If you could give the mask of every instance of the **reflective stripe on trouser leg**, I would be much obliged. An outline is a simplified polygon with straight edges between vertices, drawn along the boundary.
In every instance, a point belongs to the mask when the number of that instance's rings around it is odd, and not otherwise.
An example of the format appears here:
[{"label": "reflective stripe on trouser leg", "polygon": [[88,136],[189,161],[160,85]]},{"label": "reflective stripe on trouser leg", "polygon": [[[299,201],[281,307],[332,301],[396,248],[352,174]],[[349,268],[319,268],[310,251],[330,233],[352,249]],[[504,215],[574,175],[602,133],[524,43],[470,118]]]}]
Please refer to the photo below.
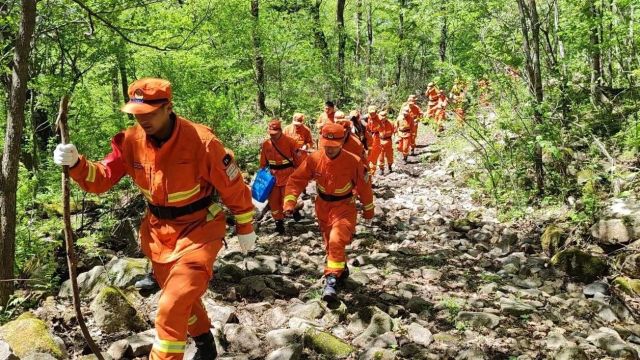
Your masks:
[{"label": "reflective stripe on trouser leg", "polygon": [[[185,255],[173,263],[167,264],[154,264],[154,271],[163,285],[163,289],[158,304],[158,311],[155,321],[157,338],[151,351],[149,360],[182,360],[184,355],[183,342],[186,346],[187,332],[190,327],[188,323],[193,322],[192,327],[203,326],[201,321],[205,321],[206,313],[200,304],[200,298],[206,291],[211,274],[211,267],[221,246],[221,241],[214,241],[206,244],[201,248]],[[195,323],[192,315],[196,316]]]},{"label": "reflective stripe on trouser leg", "polygon": [[283,206],[284,197],[284,193],[285,187],[283,186],[274,186],[270,195],[269,196],[268,201],[271,211],[272,216],[274,220],[280,220],[284,219]]},{"label": "reflective stripe on trouser leg", "polygon": [[327,257],[327,261],[324,273],[325,275],[332,274],[339,276],[342,274],[346,265],[346,261],[345,246],[351,242],[352,232],[346,224],[339,223],[332,226],[329,235]]},{"label": "reflective stripe on trouser leg", "polygon": [[193,337],[204,334],[210,330],[211,324],[207,313],[200,299],[198,302],[194,303],[192,309],[188,324],[188,334]]}]

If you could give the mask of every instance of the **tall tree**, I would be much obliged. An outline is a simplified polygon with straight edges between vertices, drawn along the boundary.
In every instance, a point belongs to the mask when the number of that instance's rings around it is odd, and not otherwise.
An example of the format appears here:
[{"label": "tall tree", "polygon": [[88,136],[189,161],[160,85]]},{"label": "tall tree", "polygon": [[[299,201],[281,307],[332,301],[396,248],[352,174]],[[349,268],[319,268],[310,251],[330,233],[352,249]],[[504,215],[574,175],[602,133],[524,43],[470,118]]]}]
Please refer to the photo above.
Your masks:
[{"label": "tall tree", "polygon": [[251,0],[251,13],[253,20],[252,39],[254,54],[255,77],[257,88],[257,94],[256,105],[259,112],[263,114],[267,112],[266,100],[265,69],[261,46],[261,39],[259,17],[259,0]]},{"label": "tall tree", "polygon": [[601,44],[600,31],[601,13],[596,4],[596,0],[589,0],[588,4],[588,12],[590,16],[590,28],[589,32],[590,42],[590,47],[589,51],[590,55],[591,75],[591,95],[594,106],[599,107],[601,104],[601,93],[603,78]]},{"label": "tall tree", "polygon": [[368,1],[367,22],[367,77],[371,77],[371,70],[373,54],[373,42],[374,36],[373,29],[373,16],[372,1],[370,0]]},{"label": "tall tree", "polygon": [[356,65],[359,67],[361,63],[361,34],[362,12],[362,0],[357,0],[356,3],[355,26],[356,24],[355,45],[355,57]]},{"label": "tall tree", "polygon": [[405,22],[404,13],[406,5],[406,0],[399,0],[399,15],[398,36],[398,40],[399,48],[396,55],[397,64],[396,71],[395,83],[399,88],[401,79],[402,69],[404,54],[403,44],[405,35],[404,34],[404,28]]},{"label": "tall tree", "polygon": [[15,252],[16,206],[16,195],[20,149],[25,117],[24,113],[29,73],[28,69],[31,46],[35,25],[36,13],[36,0],[21,0],[22,14],[18,33],[15,44],[12,68],[11,85],[9,94],[7,119],[5,139],[0,178],[0,305],[5,305],[13,291],[14,270]]},{"label": "tall tree", "polygon": [[[523,47],[525,58],[526,77],[529,91],[533,99],[533,119],[537,129],[543,123],[543,116],[541,107],[544,99],[543,95],[542,78],[540,60],[540,24],[537,7],[536,0],[517,0],[520,16],[521,29],[523,38]],[[544,193],[544,171],[542,159],[542,150],[538,141],[535,141],[534,150],[534,157],[533,161],[535,170],[535,176],[538,193],[540,194]],[[534,131],[534,136],[538,133]]]},{"label": "tall tree", "polygon": [[345,57],[346,40],[346,36],[344,18],[345,4],[346,0],[337,0],[337,8],[336,15],[338,38],[338,71],[340,84],[339,85],[339,103],[342,104],[346,101],[346,96],[345,92],[346,84]]},{"label": "tall tree", "polygon": [[310,0],[311,2],[308,8],[313,21],[313,31],[314,35],[315,45],[321,52],[324,58],[326,64],[328,64],[330,57],[330,53],[324,32],[322,30],[321,20],[320,13],[320,9],[322,4],[322,0]]},{"label": "tall tree", "polygon": [[441,16],[442,18],[441,23],[440,34],[439,51],[440,61],[444,62],[446,59],[446,54],[448,38],[448,23],[447,4],[447,0],[441,0]]}]

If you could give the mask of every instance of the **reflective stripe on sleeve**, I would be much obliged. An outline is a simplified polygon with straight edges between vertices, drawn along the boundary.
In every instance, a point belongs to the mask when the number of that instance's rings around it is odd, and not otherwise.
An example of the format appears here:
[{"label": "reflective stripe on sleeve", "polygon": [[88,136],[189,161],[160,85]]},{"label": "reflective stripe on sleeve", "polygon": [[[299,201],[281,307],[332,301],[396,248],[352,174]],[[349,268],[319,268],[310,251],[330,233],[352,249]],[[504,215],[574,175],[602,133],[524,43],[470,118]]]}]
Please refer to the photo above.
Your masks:
[{"label": "reflective stripe on sleeve", "polygon": [[234,215],[237,224],[244,224],[251,223],[253,219],[254,215],[254,211],[253,210],[243,214]]}]

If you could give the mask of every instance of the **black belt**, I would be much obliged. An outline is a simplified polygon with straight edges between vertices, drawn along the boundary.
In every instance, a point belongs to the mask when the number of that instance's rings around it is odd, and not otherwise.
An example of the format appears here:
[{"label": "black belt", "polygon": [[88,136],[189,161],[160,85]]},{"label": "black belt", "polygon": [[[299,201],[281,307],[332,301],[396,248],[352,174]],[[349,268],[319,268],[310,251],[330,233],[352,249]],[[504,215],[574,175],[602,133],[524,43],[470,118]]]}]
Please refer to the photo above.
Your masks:
[{"label": "black belt", "polygon": [[410,129],[402,130],[401,128],[400,132],[406,132],[404,133],[409,132],[412,130]]},{"label": "black belt", "polygon": [[387,136],[389,137],[381,137],[381,140],[388,140],[392,138],[392,136]]},{"label": "black belt", "polygon": [[270,169],[277,170],[287,169],[288,168],[293,167],[293,165],[292,163],[289,163],[285,164],[279,164],[271,165],[270,163],[269,167]]},{"label": "black belt", "polygon": [[334,202],[343,200],[351,198],[353,196],[352,193],[345,194],[340,196],[327,194],[318,191],[318,195],[322,200],[330,202]]},{"label": "black belt", "polygon": [[174,219],[178,217],[190,214],[206,208],[213,202],[210,196],[207,196],[187,205],[179,207],[166,206],[157,206],[147,202],[148,207],[150,211],[156,218],[163,219]]}]

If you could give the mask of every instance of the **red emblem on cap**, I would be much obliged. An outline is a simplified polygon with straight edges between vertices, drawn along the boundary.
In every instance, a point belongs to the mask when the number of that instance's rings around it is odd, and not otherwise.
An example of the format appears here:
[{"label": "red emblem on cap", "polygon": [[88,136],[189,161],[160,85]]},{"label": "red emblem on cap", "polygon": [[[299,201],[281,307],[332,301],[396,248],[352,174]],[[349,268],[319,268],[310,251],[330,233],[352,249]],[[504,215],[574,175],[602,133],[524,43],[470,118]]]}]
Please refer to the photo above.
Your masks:
[{"label": "red emblem on cap", "polygon": [[143,100],[144,98],[144,94],[142,90],[143,89],[136,89],[134,92],[134,98],[137,100]]}]

